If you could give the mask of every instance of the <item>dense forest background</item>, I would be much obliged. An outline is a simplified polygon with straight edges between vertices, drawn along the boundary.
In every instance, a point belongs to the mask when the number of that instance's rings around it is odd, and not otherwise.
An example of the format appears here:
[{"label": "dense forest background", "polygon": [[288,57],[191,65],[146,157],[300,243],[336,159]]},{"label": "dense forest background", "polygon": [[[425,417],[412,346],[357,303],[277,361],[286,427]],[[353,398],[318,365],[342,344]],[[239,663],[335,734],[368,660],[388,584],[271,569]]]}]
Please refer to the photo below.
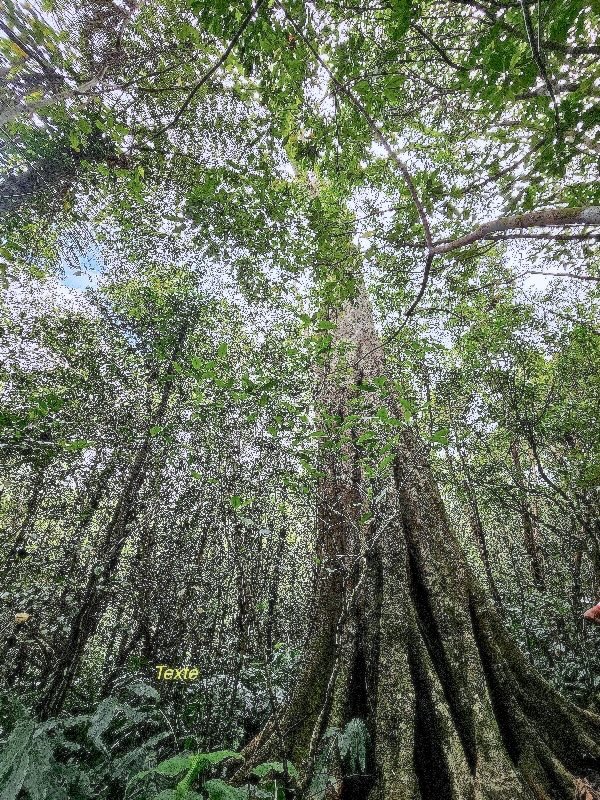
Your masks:
[{"label": "dense forest background", "polygon": [[[319,798],[333,800],[541,800],[598,797],[600,752],[598,632],[581,613],[600,599],[600,184],[600,10],[595,0],[313,0],[259,0],[254,4],[224,0],[50,0],[4,3],[0,7],[0,238],[1,322],[0,797],[4,800]],[[158,680],[156,665],[197,667],[196,681]]]}]

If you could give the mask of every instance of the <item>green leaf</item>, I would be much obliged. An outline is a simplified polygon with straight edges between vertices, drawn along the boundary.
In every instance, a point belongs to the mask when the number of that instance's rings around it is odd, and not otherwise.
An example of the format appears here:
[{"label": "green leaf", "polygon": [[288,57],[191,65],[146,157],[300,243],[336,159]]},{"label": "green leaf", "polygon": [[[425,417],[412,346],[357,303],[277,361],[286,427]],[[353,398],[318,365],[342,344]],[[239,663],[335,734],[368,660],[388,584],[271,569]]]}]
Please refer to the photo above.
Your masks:
[{"label": "green leaf", "polygon": [[237,495],[233,495],[229,498],[230,506],[234,511],[238,511],[246,507],[252,503],[252,498],[243,498]]},{"label": "green leaf", "polygon": [[139,697],[145,698],[149,698],[156,701],[160,700],[160,695],[158,691],[153,687],[145,683],[141,682],[131,687],[130,691],[134,694]]},{"label": "green leaf", "polygon": [[371,441],[375,439],[375,433],[372,431],[366,431],[359,436],[356,440],[358,444],[363,444],[363,443]]},{"label": "green leaf", "polygon": [[129,783],[131,784],[143,779],[155,772],[151,769],[147,770],[143,770],[136,773],[130,778]]},{"label": "green leaf", "polygon": [[106,732],[117,714],[123,709],[124,705],[112,697],[108,697],[99,704],[90,720],[91,723],[86,736],[103,752],[108,752],[106,747],[102,739],[102,735]]},{"label": "green leaf", "polygon": [[69,135],[69,142],[72,149],[79,152],[81,142],[77,134],[72,130]]},{"label": "green leaf", "polygon": [[[256,766],[252,769],[251,774],[256,776],[262,778],[276,774],[282,775],[284,772],[283,762],[266,762]],[[298,776],[297,770],[291,762],[288,762],[287,766],[288,774],[294,778]]]},{"label": "green leaf", "polygon": [[239,759],[243,760],[243,756],[238,752],[227,750],[223,750],[219,751],[215,751],[210,753],[204,753],[200,754],[201,760],[207,764],[214,766],[228,759]]},{"label": "green leaf", "polygon": [[0,800],[17,800],[25,779],[29,765],[30,759],[29,752],[23,752],[13,768],[6,782],[0,795]]},{"label": "green leaf", "polygon": [[366,746],[369,738],[367,729],[363,720],[359,718],[354,718],[347,724],[342,733],[338,735],[338,747],[341,758],[345,760],[349,766],[354,771],[358,770],[364,773],[366,766]]},{"label": "green leaf", "polygon": [[246,792],[242,789],[235,787],[233,787],[219,779],[212,779],[205,782],[204,788],[208,796],[208,800],[246,800],[247,796]]},{"label": "green leaf", "polygon": [[195,760],[195,756],[175,756],[159,763],[153,770],[155,772],[161,775],[170,776],[175,776],[190,768]]},{"label": "green leaf", "polygon": [[[33,721],[27,720],[18,723],[12,732],[0,756],[0,782],[8,775],[8,779],[4,786],[6,791],[7,786],[17,786],[15,798],[20,790],[24,777],[23,767],[25,763],[23,759],[27,754],[35,728]],[[3,793],[2,800],[6,800]]]},{"label": "green leaf", "polygon": [[449,429],[446,427],[442,427],[437,430],[431,437],[431,442],[438,443],[444,445],[448,445],[449,441]]},{"label": "green leaf", "polygon": [[86,440],[82,439],[78,439],[64,444],[63,449],[70,452],[75,452],[89,447],[92,444]]}]

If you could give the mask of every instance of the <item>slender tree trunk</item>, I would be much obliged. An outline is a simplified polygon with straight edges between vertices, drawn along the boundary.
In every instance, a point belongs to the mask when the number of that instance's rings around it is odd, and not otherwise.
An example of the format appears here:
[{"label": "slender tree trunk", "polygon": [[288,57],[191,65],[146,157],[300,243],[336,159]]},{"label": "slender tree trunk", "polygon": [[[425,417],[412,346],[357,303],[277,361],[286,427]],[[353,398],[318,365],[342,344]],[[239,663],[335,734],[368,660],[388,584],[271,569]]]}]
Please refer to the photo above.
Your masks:
[{"label": "slender tree trunk", "polygon": [[539,551],[537,526],[532,515],[527,494],[527,489],[519,451],[518,443],[516,440],[511,443],[510,450],[515,470],[515,478],[519,495],[520,509],[523,528],[524,544],[529,560],[531,573],[536,587],[541,591],[545,590],[545,584],[543,566]]},{"label": "slender tree trunk", "polygon": [[583,556],[586,544],[584,533],[578,520],[573,516],[570,521],[571,533],[570,539],[571,543],[570,552],[569,551],[571,566],[571,603],[573,615],[581,621],[582,577],[582,570]]},{"label": "slender tree trunk", "polygon": [[583,504],[583,527],[582,534],[588,551],[592,566],[592,591],[597,592],[600,585],[600,507],[599,496],[600,492],[597,488],[591,490],[589,494],[585,498]]},{"label": "slender tree trunk", "polygon": [[272,573],[268,591],[268,600],[265,631],[265,645],[266,657],[270,659],[273,652],[273,633],[277,618],[277,608],[279,597],[281,578],[281,570],[284,553],[287,532],[285,526],[282,525],[279,530],[277,540],[277,546],[272,567]]},{"label": "slender tree trunk", "polygon": [[480,511],[478,498],[472,482],[469,468],[462,448],[458,446],[458,452],[464,477],[461,483],[467,500],[469,521],[474,540],[477,544],[481,560],[483,564],[489,589],[497,609],[502,615],[503,611],[502,600],[493,575],[489,553],[487,537]]},{"label": "slender tree trunk", "polygon": [[4,574],[6,574],[15,558],[18,558],[20,553],[24,548],[27,542],[27,537],[34,524],[43,495],[44,464],[35,470],[32,477],[31,490],[26,502],[26,508],[24,517],[16,536],[4,560]]}]

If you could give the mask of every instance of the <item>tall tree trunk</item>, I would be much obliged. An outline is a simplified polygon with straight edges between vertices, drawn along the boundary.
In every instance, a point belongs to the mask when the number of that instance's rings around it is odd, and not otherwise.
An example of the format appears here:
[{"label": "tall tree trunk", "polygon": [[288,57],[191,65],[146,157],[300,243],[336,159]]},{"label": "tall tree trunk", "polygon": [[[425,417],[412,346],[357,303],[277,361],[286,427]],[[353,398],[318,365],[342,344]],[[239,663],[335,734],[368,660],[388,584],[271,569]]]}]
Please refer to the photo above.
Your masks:
[{"label": "tall tree trunk", "polygon": [[523,538],[525,547],[529,560],[532,577],[537,588],[543,591],[545,587],[543,567],[538,545],[538,531],[531,511],[523,469],[518,444],[516,440],[511,443],[510,450],[515,470],[515,479],[519,495],[520,510],[523,528]]},{"label": "tall tree trunk", "polygon": [[31,490],[26,502],[25,514],[22,522],[18,529],[17,534],[4,559],[3,572],[4,577],[8,574],[11,564],[25,548],[27,541],[27,537],[32,527],[35,523],[36,516],[38,512],[40,504],[43,500],[44,470],[44,464],[35,470],[32,477],[31,486]]},{"label": "tall tree trunk", "polygon": [[[576,777],[600,762],[600,719],[569,704],[534,672],[508,636],[486,594],[473,577],[448,520],[442,500],[427,459],[427,449],[412,428],[406,427],[399,436],[392,478],[378,489],[379,503],[364,503],[370,492],[357,437],[321,459],[322,480],[317,499],[320,572],[316,588],[313,622],[302,674],[280,724],[287,752],[281,754],[273,721],[247,746],[248,762],[283,754],[301,767],[300,798],[312,796],[314,774],[328,772],[327,800],[519,800],[573,799]],[[322,405],[344,419],[356,386],[384,373],[382,349],[365,289],[357,278],[358,294],[345,302],[335,321],[334,345],[347,345],[345,365],[333,363],[324,383]],[[365,773],[346,768],[339,757],[324,761],[326,729],[341,729],[358,716],[370,734]],[[382,401],[395,417],[395,400],[391,392]],[[361,524],[366,509],[374,514],[368,525]]]},{"label": "tall tree trunk", "polygon": [[[486,576],[491,595],[499,612],[503,614],[503,606],[501,597],[494,578],[492,570],[486,533],[480,511],[478,498],[472,480],[468,464],[462,448],[458,445],[458,451],[464,478],[461,482],[467,501],[469,520],[473,537],[477,545]],[[451,459],[449,462],[452,468]]]},{"label": "tall tree trunk", "polygon": [[585,537],[578,519],[572,517],[570,521],[570,548],[569,552],[571,569],[571,605],[574,616],[581,622],[582,577],[582,570],[583,556],[586,544]]}]

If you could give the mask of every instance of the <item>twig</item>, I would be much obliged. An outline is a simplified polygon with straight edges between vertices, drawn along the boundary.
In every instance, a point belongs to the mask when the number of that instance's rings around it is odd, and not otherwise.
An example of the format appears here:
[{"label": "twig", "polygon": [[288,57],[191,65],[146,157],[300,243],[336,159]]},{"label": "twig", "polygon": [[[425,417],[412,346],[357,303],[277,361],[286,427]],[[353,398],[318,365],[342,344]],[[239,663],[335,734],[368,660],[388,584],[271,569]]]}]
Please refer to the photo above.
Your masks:
[{"label": "twig", "polygon": [[217,71],[226,61],[229,56],[242,35],[253,19],[256,13],[266,0],[256,0],[256,1],[245,17],[228,45],[220,57],[213,65],[193,86],[188,95],[170,122],[153,134],[152,139],[157,138],[175,125],[189,106],[193,99],[200,89]]},{"label": "twig", "polygon": [[375,137],[387,154],[397,166],[406,184],[415,206],[423,228],[426,242],[429,250],[433,247],[433,241],[429,223],[426,213],[415,186],[411,175],[406,164],[401,158],[384,135],[375,121],[361,102],[349,88],[336,77],[330,68],[320,55],[311,42],[280,0],[276,0],[276,3],[282,11],[290,24],[319,64],[327,73],[335,87],[345,96],[366,121]]},{"label": "twig", "polygon": [[65,90],[49,96],[41,100],[27,104],[18,105],[4,110],[0,115],[0,127],[3,127],[17,118],[22,114],[32,114],[48,106],[50,106],[62,101],[72,99],[78,96],[89,96],[91,92],[99,83],[103,77],[103,73],[98,75],[74,88]]},{"label": "twig", "polygon": [[468,68],[453,61],[446,52],[421,26],[414,22],[411,27],[418,32],[434,49],[448,66],[458,71],[469,72]]},{"label": "twig", "polygon": [[581,280],[587,281],[600,282],[600,277],[579,274],[566,272],[549,272],[533,270],[529,270],[527,274],[536,275],[540,275],[552,277],[566,277]]},{"label": "twig", "polygon": [[[535,35],[529,9],[524,0],[520,0],[527,36],[532,53],[539,70],[540,75],[545,83],[552,101],[555,119],[556,133],[559,139],[561,135],[560,126],[560,120],[557,102],[553,86],[546,69],[542,55],[535,40]],[[538,37],[539,35],[539,27],[538,29]]]},{"label": "twig", "polygon": [[419,290],[415,299],[405,314],[404,320],[401,327],[405,325],[407,320],[412,316],[424,294],[427,287],[434,255],[431,251],[427,256],[422,281]]}]

